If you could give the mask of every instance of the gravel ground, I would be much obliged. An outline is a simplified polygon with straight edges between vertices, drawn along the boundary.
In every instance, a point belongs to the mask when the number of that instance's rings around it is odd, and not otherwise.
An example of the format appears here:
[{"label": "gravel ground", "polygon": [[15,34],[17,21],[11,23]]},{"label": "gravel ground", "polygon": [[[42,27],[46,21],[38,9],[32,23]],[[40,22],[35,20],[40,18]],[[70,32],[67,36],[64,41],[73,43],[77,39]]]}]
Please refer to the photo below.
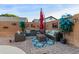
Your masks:
[{"label": "gravel ground", "polygon": [[51,46],[49,46],[42,48],[35,48],[32,44],[31,38],[33,37],[28,37],[27,36],[26,41],[20,42],[15,42],[9,43],[9,40],[13,40],[15,38],[11,37],[9,37],[3,38],[5,37],[0,37],[0,45],[8,45],[15,46],[19,48],[20,48],[26,52],[26,54],[79,54],[79,48],[73,47],[69,45],[65,45],[58,42],[55,44]]}]

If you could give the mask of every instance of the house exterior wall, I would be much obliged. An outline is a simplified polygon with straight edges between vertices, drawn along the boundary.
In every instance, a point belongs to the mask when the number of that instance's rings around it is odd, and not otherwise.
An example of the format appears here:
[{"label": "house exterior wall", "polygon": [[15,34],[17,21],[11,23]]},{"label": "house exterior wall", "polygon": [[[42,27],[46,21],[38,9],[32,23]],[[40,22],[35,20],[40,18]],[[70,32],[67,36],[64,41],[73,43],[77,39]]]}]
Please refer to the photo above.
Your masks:
[{"label": "house exterior wall", "polygon": [[[38,22],[30,22],[26,23],[26,29],[31,30],[39,30],[40,29],[40,25],[39,27],[40,23]],[[47,30],[51,30],[55,29],[58,30],[58,28],[53,28],[52,25],[53,23],[57,23],[55,24],[58,25],[58,20],[56,21],[46,22],[44,26],[45,29]]]},{"label": "house exterior wall", "polygon": [[73,28],[73,32],[69,33],[71,34],[66,34],[65,36],[67,39],[68,43],[77,47],[79,47],[79,23],[75,23]]},{"label": "house exterior wall", "polygon": [[[20,22],[19,18],[11,17],[12,18],[8,17],[0,17],[0,36],[7,36],[14,35],[18,30],[22,30],[19,28],[19,20]],[[25,22],[26,26],[26,30],[40,30],[40,25],[39,27],[40,23],[38,22],[26,22],[28,21]],[[52,29],[56,30],[57,29],[58,31],[58,28],[53,28],[52,25],[53,23],[58,23],[58,20],[54,21],[44,23],[46,24],[45,29],[48,30],[54,30]],[[12,25],[15,23],[17,25]],[[4,28],[7,27],[9,28]],[[57,24],[57,25],[58,25],[59,24]]]},{"label": "house exterior wall", "polygon": [[[13,17],[0,17],[0,36],[9,36],[14,35],[19,29],[20,31],[19,24],[19,18]],[[9,28],[6,28],[7,27]]]},{"label": "house exterior wall", "polygon": [[39,23],[37,22],[29,22],[27,23],[26,24],[26,29],[29,30],[39,30]]},{"label": "house exterior wall", "polygon": [[69,33],[71,34],[66,34],[65,36],[67,39],[69,44],[70,44],[76,47],[79,47],[79,13],[78,15],[74,15],[73,18],[74,21],[73,32]]},{"label": "house exterior wall", "polygon": [[79,47],[79,23],[75,23],[73,31],[73,38],[72,38],[74,42],[73,44],[78,47]]},{"label": "house exterior wall", "polygon": [[[9,35],[14,35],[19,29],[18,22],[13,21],[15,22],[11,21],[12,22],[8,21],[0,21],[0,36],[4,36],[3,35],[5,36],[7,33],[7,37]],[[13,25],[13,23],[16,23],[16,25]],[[4,27],[8,27],[9,28],[4,28]]]}]

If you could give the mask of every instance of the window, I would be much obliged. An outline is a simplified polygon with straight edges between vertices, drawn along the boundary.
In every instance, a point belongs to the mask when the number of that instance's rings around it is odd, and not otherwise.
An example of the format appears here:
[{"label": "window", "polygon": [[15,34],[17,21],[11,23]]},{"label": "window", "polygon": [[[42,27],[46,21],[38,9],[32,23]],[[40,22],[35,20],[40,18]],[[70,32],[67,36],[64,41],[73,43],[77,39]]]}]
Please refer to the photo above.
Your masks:
[{"label": "window", "polygon": [[58,26],[55,22],[53,25],[52,23],[52,28],[58,28]]},{"label": "window", "polygon": [[29,27],[29,25],[30,24],[26,23],[26,27]]},{"label": "window", "polygon": [[6,26],[3,27],[4,29],[8,29],[8,27]]},{"label": "window", "polygon": [[11,24],[15,26],[16,24],[17,23],[13,23]]},{"label": "window", "polygon": [[31,27],[35,28],[35,25],[31,24]]},{"label": "window", "polygon": [[39,28],[39,25],[36,26]]}]

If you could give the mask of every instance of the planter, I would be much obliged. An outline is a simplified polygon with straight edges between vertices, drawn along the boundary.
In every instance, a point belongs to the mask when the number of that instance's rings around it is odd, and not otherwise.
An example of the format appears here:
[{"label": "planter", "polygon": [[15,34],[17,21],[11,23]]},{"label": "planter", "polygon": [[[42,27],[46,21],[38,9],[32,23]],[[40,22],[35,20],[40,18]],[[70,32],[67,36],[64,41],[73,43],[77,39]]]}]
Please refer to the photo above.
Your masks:
[{"label": "planter", "polygon": [[24,41],[26,40],[25,35],[23,33],[21,34],[16,33],[15,36],[15,42],[19,42]]}]

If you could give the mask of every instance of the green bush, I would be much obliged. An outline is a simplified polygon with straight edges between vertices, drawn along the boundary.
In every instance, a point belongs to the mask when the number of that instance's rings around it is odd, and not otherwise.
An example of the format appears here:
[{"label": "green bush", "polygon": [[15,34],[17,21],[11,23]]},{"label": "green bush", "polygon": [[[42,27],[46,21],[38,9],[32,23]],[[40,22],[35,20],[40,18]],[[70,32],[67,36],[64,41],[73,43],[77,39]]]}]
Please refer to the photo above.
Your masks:
[{"label": "green bush", "polygon": [[19,26],[23,32],[25,29],[25,22],[24,21],[20,21]]},{"label": "green bush", "polygon": [[63,15],[60,19],[59,24],[59,28],[60,28],[62,32],[71,32],[73,30],[73,26],[74,24],[72,18],[72,16],[68,14],[69,15]]}]

